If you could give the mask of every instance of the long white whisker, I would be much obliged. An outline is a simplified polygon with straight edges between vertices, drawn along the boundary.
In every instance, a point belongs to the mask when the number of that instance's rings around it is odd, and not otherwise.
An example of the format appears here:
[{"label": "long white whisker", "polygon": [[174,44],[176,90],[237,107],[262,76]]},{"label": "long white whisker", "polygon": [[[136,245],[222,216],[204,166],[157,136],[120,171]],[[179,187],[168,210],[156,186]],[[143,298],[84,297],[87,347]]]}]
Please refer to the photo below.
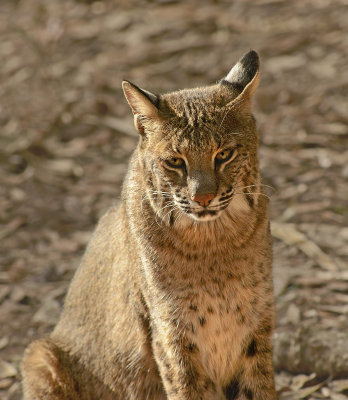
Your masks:
[{"label": "long white whisker", "polygon": [[169,211],[170,212],[167,212],[163,218],[164,219],[176,209],[176,208],[175,204]]},{"label": "long white whisker", "polygon": [[234,189],[242,189],[246,188],[255,187],[261,186],[269,188],[273,190],[277,190],[275,188],[269,185],[263,184],[259,183],[261,184],[255,185],[257,184],[252,185],[242,186],[234,186]]},{"label": "long white whisker", "polygon": [[270,200],[270,198],[267,194],[259,192],[255,192],[251,193],[247,192],[243,192],[239,193],[234,193],[234,195],[262,195],[266,197]]}]

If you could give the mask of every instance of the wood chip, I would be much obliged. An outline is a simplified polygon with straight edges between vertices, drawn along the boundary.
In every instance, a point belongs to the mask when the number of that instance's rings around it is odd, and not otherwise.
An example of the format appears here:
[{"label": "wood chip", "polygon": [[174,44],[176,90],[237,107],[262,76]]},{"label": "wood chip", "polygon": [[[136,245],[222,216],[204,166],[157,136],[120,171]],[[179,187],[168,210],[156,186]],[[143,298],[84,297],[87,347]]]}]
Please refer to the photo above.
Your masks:
[{"label": "wood chip", "polygon": [[332,389],[333,390],[337,392],[342,392],[348,390],[348,379],[344,379],[340,380],[336,380],[331,382],[330,386]]},{"label": "wood chip", "polygon": [[278,239],[289,245],[294,246],[298,248],[309,257],[324,269],[332,271],[336,271],[338,268],[334,261],[326,254],[312,241],[307,238],[302,232],[298,231],[294,224],[278,222],[273,222],[271,226],[272,235]]},{"label": "wood chip", "polygon": [[11,364],[10,363],[0,359],[0,379],[8,378],[13,377],[17,375],[17,371],[15,367]]}]

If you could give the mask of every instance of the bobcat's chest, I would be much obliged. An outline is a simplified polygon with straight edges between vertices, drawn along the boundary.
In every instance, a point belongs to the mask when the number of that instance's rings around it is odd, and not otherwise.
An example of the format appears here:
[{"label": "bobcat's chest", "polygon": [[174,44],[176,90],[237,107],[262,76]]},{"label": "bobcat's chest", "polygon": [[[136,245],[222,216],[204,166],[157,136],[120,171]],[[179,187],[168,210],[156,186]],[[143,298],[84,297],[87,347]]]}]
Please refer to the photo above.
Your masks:
[{"label": "bobcat's chest", "polygon": [[192,346],[196,349],[203,370],[213,381],[222,385],[229,381],[234,373],[233,366],[238,364],[238,360],[242,355],[248,335],[254,327],[257,320],[256,313],[250,301],[252,297],[250,291],[244,288],[242,289],[238,283],[234,285],[228,286],[219,292],[217,287],[214,295],[212,290],[202,291],[199,295],[195,297],[195,303],[189,305],[190,312],[187,313],[188,323],[191,329],[187,334]]}]

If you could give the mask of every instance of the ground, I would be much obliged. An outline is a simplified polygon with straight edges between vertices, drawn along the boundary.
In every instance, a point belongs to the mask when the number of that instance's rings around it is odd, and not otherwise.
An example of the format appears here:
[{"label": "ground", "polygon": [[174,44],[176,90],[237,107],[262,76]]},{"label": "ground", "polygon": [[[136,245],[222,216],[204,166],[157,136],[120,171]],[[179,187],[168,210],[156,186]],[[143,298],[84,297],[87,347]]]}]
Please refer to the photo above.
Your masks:
[{"label": "ground", "polygon": [[158,92],[213,83],[225,76],[236,60],[251,48],[257,50],[262,57],[261,82],[254,103],[261,138],[260,159],[264,183],[269,185],[274,243],[274,276],[277,307],[277,326],[274,339],[277,388],[281,399],[348,399],[348,134],[347,124],[348,96],[348,4],[346,0],[175,1],[134,1],[2,0],[0,4],[0,169],[0,398],[6,400],[21,399],[19,365],[25,346],[35,338],[47,335],[57,321],[67,287],[97,221],[108,207],[119,200],[120,189],[129,156],[138,140],[121,89],[121,79],[128,79],[154,92]]}]

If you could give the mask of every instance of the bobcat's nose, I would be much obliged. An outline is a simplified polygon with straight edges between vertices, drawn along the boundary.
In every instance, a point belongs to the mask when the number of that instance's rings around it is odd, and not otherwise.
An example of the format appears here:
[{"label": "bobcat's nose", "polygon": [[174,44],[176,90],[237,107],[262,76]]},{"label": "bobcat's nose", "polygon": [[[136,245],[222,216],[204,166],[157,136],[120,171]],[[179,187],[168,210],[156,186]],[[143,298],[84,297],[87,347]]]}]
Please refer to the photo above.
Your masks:
[{"label": "bobcat's nose", "polygon": [[199,203],[199,205],[203,207],[207,207],[215,197],[216,196],[212,193],[207,193],[209,194],[194,194],[196,195],[192,196],[192,200]]}]

